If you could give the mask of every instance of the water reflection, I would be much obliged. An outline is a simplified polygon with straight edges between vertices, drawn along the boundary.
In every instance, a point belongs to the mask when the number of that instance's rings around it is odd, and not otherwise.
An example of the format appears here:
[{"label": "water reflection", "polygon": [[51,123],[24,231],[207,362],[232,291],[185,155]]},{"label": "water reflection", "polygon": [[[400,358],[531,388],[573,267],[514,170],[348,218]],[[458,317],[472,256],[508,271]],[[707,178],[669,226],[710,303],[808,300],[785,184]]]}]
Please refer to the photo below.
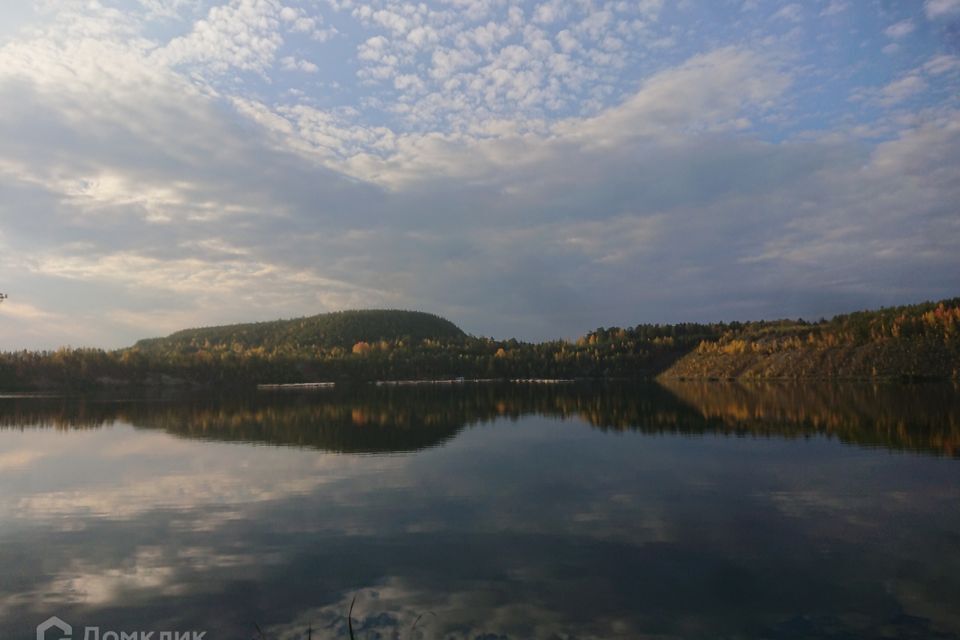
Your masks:
[{"label": "water reflection", "polygon": [[[955,456],[957,399],[950,387],[748,388],[725,385],[695,385],[682,388],[503,388],[343,390],[331,395],[205,397],[153,400],[13,399],[0,402],[0,638],[31,638],[36,624],[54,613],[74,624],[126,630],[207,629],[209,639],[256,637],[255,623],[270,638],[347,637],[345,612],[356,594],[355,629],[359,638],[595,637],[600,638],[957,638],[960,633],[960,473]],[[876,446],[935,455],[890,455]]]},{"label": "water reflection", "polygon": [[497,384],[444,387],[362,387],[301,393],[263,393],[224,396],[183,395],[165,399],[29,398],[0,398],[0,428],[50,426],[61,429],[97,428],[120,422],[190,438],[297,446],[344,453],[412,452],[446,443],[465,427],[506,417],[516,419],[529,415],[581,420],[599,429],[666,434],[713,434],[791,438],[821,435],[852,444],[957,456],[960,452],[960,390],[948,384],[905,385],[758,383],[667,381],[662,385],[560,385],[551,387]]},{"label": "water reflection", "polygon": [[667,380],[664,386],[697,411],[711,430],[740,434],[787,437],[822,435],[847,443],[956,456],[960,453],[960,388],[950,384],[919,384],[915,385],[840,383],[766,383],[704,382]]}]

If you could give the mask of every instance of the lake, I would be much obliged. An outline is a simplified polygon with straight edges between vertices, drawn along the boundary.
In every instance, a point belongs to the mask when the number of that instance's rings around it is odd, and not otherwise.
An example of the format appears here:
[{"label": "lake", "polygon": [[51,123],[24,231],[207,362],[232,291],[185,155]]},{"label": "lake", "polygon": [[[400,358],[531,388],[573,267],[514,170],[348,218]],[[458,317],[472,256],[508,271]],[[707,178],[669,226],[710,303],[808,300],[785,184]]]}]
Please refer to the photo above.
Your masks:
[{"label": "lake", "polygon": [[356,638],[960,638],[960,389],[947,385],[677,383],[668,385],[467,385],[134,398],[0,398],[0,639],[36,638],[36,626],[54,615],[71,625],[73,640],[82,640],[91,627],[105,640],[125,632],[205,633],[205,639],[349,638],[347,614],[353,602],[352,631]]}]

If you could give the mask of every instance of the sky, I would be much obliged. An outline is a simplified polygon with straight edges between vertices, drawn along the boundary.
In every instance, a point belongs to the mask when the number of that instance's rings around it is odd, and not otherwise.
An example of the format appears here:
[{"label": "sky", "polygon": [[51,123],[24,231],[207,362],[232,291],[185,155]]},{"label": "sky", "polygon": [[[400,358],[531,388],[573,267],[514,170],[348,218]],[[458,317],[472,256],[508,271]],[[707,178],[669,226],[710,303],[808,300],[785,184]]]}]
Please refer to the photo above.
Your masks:
[{"label": "sky", "polygon": [[639,0],[635,2],[454,0],[432,2],[328,0],[0,0],[0,293],[0,350],[78,346],[119,347],[187,327],[294,317],[347,308],[416,308],[448,317],[471,334],[533,340],[576,337],[596,327],[642,323],[829,316],[835,313],[960,295],[960,0]]}]

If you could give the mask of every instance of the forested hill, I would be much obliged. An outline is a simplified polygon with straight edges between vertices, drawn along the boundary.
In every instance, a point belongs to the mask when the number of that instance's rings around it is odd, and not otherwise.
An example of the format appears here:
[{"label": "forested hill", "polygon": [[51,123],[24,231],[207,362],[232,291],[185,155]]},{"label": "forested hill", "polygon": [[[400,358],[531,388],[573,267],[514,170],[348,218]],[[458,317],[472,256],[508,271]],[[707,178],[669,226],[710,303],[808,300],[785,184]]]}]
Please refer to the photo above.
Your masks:
[{"label": "forested hill", "polygon": [[471,378],[494,379],[539,378],[651,378],[703,340],[718,336],[722,325],[640,325],[630,329],[600,328],[574,341],[562,340],[534,343],[469,336],[447,320],[425,313],[401,311],[350,311],[299,319],[184,330],[163,338],[143,340],[129,348],[110,351],[95,349],[60,349],[50,352],[0,352],[0,390],[75,389],[132,386],[236,387],[265,383]]},{"label": "forested hill", "polygon": [[798,378],[873,379],[908,378],[933,379],[960,378],[960,297],[941,301],[852,313],[817,322],[792,321],[786,320],[729,324],[716,338],[703,341],[663,373],[665,378]]},{"label": "forested hill", "polygon": [[674,378],[769,378],[850,379],[919,378],[960,379],[960,297],[940,302],[860,312],[814,322],[795,320],[598,328],[577,339],[534,343],[469,336],[448,320],[423,312],[378,310],[339,312],[298,319],[184,330],[163,338],[140,341],[131,348],[109,351],[94,349],[61,349],[50,352],[0,352],[0,390],[73,389],[126,386],[178,386],[205,387],[322,381],[361,381],[451,378],[514,379],[542,378],[639,379],[661,375]]},{"label": "forested hill", "polygon": [[449,320],[425,312],[398,310],[355,310],[328,313],[295,319],[219,326],[182,330],[165,337],[141,340],[134,347],[144,353],[181,353],[207,349],[231,349],[298,352],[316,349],[350,348],[359,343],[376,343],[382,341],[420,344],[425,340],[449,341],[465,338],[466,334]]}]

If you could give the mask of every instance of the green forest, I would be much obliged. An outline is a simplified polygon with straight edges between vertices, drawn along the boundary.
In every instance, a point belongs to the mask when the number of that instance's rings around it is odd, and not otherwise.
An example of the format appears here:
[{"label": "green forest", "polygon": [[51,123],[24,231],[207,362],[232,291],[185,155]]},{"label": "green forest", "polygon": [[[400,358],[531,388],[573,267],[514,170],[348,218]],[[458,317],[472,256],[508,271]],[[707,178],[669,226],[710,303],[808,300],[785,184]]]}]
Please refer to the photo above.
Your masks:
[{"label": "green forest", "polygon": [[474,379],[644,379],[659,376],[701,378],[721,377],[848,378],[957,378],[960,367],[960,297],[939,302],[859,312],[813,322],[798,320],[717,323],[641,324],[631,327],[598,328],[575,340],[555,340],[538,343],[470,336],[450,321],[429,313],[395,310],[365,310],[337,312],[295,319],[184,330],[163,338],[141,340],[131,347],[114,350],[61,348],[55,351],[17,351],[0,353],[0,390],[83,389],[144,386],[233,387],[269,383],[336,381],[415,380],[461,378]]}]

